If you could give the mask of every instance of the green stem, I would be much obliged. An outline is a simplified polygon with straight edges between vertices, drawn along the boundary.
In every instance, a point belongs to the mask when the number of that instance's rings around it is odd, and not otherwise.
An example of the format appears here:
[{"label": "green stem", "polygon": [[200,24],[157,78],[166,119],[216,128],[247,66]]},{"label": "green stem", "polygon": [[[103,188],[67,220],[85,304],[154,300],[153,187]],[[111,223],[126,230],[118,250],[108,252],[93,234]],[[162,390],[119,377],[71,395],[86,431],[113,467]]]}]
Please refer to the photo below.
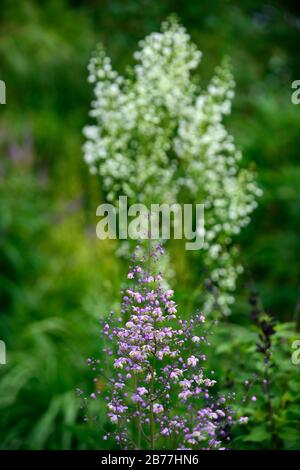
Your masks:
[{"label": "green stem", "polygon": [[[150,416],[149,415],[150,423],[150,450],[155,450],[155,427],[153,407],[154,401],[154,393],[155,367],[156,347],[154,353],[154,354],[151,371],[150,392],[150,408],[149,412]],[[148,213],[148,275],[150,275],[151,269],[151,240],[150,225],[151,221]]]},{"label": "green stem", "polygon": [[154,398],[154,367],[152,367],[152,376],[150,384],[150,448],[151,446],[150,450],[155,450],[155,442],[154,435],[155,437],[154,420],[153,406]]},{"label": "green stem", "polygon": [[[137,427],[138,431],[137,440],[137,449],[140,450],[141,448],[141,418],[140,413],[141,409],[139,403],[137,406],[137,410],[139,414],[138,413],[137,422]],[[134,380],[135,384],[135,389],[137,388],[138,384],[137,378],[135,376]]]},{"label": "green stem", "polygon": [[271,431],[272,447],[273,449],[277,449],[281,448],[282,443],[278,435],[277,436],[276,423],[274,417],[274,412],[272,404],[272,400],[270,390],[269,381],[270,383],[269,368],[269,357],[266,357],[265,369],[264,371],[265,387],[267,399],[267,407]]}]

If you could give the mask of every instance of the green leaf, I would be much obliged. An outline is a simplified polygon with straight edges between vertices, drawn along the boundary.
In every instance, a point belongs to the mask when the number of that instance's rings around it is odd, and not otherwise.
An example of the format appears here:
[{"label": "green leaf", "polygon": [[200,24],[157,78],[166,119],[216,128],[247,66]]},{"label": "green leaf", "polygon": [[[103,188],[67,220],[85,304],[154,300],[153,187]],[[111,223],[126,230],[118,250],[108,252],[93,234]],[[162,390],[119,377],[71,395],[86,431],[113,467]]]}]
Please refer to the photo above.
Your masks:
[{"label": "green leaf", "polygon": [[251,431],[249,435],[247,435],[244,439],[245,442],[259,442],[264,441],[270,439],[270,433],[269,433],[264,425],[263,425],[255,427],[252,431]]}]

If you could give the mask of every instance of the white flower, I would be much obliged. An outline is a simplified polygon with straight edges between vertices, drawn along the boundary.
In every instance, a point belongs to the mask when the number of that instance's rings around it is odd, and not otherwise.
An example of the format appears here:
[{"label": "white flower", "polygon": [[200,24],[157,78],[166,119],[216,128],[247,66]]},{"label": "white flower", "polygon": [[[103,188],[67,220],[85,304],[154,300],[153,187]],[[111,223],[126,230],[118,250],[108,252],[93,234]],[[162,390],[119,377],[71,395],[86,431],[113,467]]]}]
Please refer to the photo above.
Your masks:
[{"label": "white flower", "polygon": [[229,314],[237,278],[242,268],[237,264],[238,252],[231,241],[250,220],[250,215],[257,205],[256,198],[262,194],[257,186],[253,174],[240,166],[241,154],[223,123],[224,116],[230,113],[235,84],[228,64],[224,61],[217,69],[206,90],[201,91],[190,74],[198,67],[202,54],[191,41],[185,29],[173,20],[163,23],[161,31],[152,33],[139,43],[139,50],[133,55],[137,62],[130,75],[123,77],[112,69],[111,62],[102,49],[98,50],[89,63],[89,81],[94,84],[94,96],[91,115],[96,121],[95,125],[83,128],[86,141],[83,148],[84,158],[91,172],[99,173],[107,201],[116,202],[119,194],[127,194],[129,204],[139,202],[145,203],[160,202],[172,204],[178,202],[178,195],[183,191],[190,196],[189,203],[205,202],[205,243],[202,251],[205,265],[216,289],[207,292],[203,313],[210,311],[216,301],[225,314]]}]

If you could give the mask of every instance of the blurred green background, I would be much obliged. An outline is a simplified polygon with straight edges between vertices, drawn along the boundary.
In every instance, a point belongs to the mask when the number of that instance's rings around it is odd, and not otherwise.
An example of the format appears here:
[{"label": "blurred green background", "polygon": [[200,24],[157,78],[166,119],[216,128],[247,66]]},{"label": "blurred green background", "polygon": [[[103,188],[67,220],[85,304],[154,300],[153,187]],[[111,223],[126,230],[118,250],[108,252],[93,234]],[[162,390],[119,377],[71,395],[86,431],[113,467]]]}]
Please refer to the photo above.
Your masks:
[{"label": "blurred green background", "polygon": [[[98,241],[95,235],[95,209],[101,201],[101,185],[98,178],[89,174],[82,157],[82,127],[87,123],[92,91],[87,82],[87,62],[98,41],[103,43],[115,66],[121,73],[130,62],[138,41],[159,27],[169,13],[175,12],[203,54],[200,71],[205,85],[224,55],[230,55],[237,84],[233,112],[226,122],[243,153],[245,164],[255,163],[258,174],[258,181],[264,192],[252,221],[239,238],[246,275],[241,278],[230,326],[232,332],[237,332],[238,344],[245,343],[245,356],[255,350],[255,331],[246,325],[247,306],[244,285],[248,273],[254,279],[266,309],[271,309],[284,332],[284,322],[298,321],[300,258],[300,164],[300,107],[291,103],[291,82],[300,78],[300,7],[291,1],[282,2],[205,0],[198,1],[102,0],[71,1],[63,0],[2,0],[0,8],[0,79],[6,82],[7,104],[0,107],[0,337],[7,345],[7,365],[0,367],[0,449],[60,449],[101,447],[100,431],[82,424],[74,390],[78,386],[89,388],[90,377],[84,361],[88,356],[97,354],[99,347],[98,318],[117,306],[126,265],[114,256],[113,242]],[[178,302],[190,295],[178,255],[175,289]],[[292,385],[289,397],[280,406],[283,411],[291,401],[299,424],[299,405],[293,404],[299,397],[299,382]],[[236,343],[232,343],[218,360],[221,375],[229,367]],[[284,448],[300,447],[298,430],[295,435],[282,436]],[[259,433],[250,441],[237,442],[236,447],[258,447],[264,439]],[[288,362],[284,366],[299,378],[299,369]],[[99,408],[99,419],[104,421],[104,408]],[[297,428],[292,423],[286,433]],[[280,377],[284,387],[285,380],[283,372]],[[280,417],[285,424],[289,417]]]}]

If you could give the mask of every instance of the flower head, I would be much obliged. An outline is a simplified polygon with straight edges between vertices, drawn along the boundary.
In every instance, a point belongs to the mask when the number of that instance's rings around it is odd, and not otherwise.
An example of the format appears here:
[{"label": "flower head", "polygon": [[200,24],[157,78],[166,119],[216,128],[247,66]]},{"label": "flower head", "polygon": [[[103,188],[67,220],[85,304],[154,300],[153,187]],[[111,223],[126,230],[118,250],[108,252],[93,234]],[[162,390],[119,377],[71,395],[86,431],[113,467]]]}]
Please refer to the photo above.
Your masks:
[{"label": "flower head", "polygon": [[[224,396],[214,402],[211,393],[216,381],[206,376],[201,362],[205,356],[199,344],[206,343],[203,323],[199,314],[188,320],[177,319],[174,311],[170,316],[170,310],[174,305],[170,299],[174,293],[164,288],[162,275],[158,278],[151,274],[156,268],[162,248],[159,244],[154,250],[155,256],[151,256],[151,265],[144,256],[144,265],[139,259],[140,272],[133,267],[130,272],[138,273],[130,280],[133,285],[124,291],[122,302],[123,322],[111,315],[109,322],[104,322],[104,334],[108,328],[111,334],[103,336],[110,342],[110,346],[104,348],[106,361],[108,351],[112,351],[113,355],[114,374],[107,385],[110,390],[107,407],[109,420],[116,425],[116,430],[113,434],[118,443],[127,449],[132,445],[131,422],[149,436],[151,449],[156,438],[171,437],[179,448],[221,448],[220,432],[223,426],[227,426],[231,413]],[[91,366],[95,367],[95,362],[91,358]]]},{"label": "flower head", "polygon": [[[129,203],[177,203],[182,190],[191,196],[187,202],[194,203],[205,200],[205,242],[203,248],[203,259],[215,289],[214,295],[208,290],[204,310],[209,312],[214,304],[217,295],[219,308],[225,313],[229,313],[237,277],[242,268],[237,261],[237,248],[232,246],[232,240],[250,221],[250,215],[256,207],[256,198],[262,194],[256,184],[254,174],[249,170],[241,167],[241,154],[224,124],[224,117],[230,113],[235,84],[228,61],[224,61],[217,69],[206,90],[202,90],[193,75],[200,62],[202,54],[191,40],[185,29],[173,17],[162,24],[161,31],[152,33],[139,43],[139,48],[134,55],[136,64],[128,75],[122,77],[113,68],[110,59],[101,47],[96,51],[89,64],[89,81],[94,84],[94,96],[91,113],[96,123],[85,127],[84,159],[91,172],[100,175],[106,199],[110,202],[116,202],[120,194],[128,195]],[[129,278],[133,278],[133,272],[129,272]]]}]

